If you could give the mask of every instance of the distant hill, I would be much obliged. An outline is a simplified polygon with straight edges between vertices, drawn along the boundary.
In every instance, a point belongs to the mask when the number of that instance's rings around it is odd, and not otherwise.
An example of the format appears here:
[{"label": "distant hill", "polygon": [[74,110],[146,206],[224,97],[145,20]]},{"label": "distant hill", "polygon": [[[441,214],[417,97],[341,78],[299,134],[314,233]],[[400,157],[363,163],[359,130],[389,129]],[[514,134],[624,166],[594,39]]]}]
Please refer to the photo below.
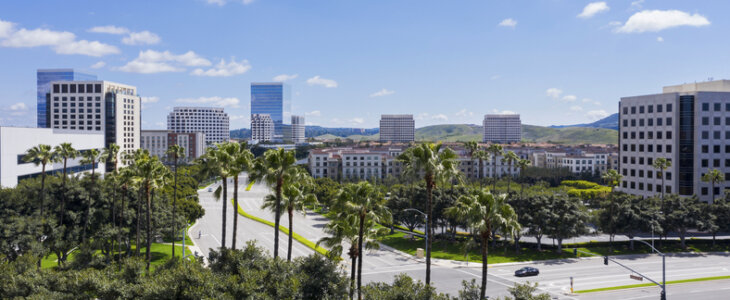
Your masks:
[{"label": "distant hill", "polygon": [[251,137],[251,130],[246,128],[242,128],[240,129],[230,130],[230,136],[231,138],[242,139],[250,139]]},{"label": "distant hill", "polygon": [[569,125],[558,125],[550,126],[550,128],[562,128],[577,127],[598,128],[602,128],[609,129],[618,130],[619,123],[618,112],[607,117],[592,123],[583,124]]}]

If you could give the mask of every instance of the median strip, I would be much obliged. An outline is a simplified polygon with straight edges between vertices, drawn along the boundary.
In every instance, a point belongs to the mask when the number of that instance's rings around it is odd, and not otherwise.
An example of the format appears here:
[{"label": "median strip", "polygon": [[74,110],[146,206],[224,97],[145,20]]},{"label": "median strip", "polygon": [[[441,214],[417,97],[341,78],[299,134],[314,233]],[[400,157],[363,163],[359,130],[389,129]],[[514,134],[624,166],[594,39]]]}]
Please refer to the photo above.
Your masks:
[{"label": "median strip", "polygon": [[[655,286],[655,283],[644,283],[640,284],[637,284],[620,286],[601,288],[574,291],[580,294],[585,293],[589,293],[616,290],[627,289],[645,287]],[[706,281],[719,280],[730,279],[730,276],[716,276],[714,277],[709,277],[679,280],[669,281],[666,282],[667,285],[674,284]]]}]

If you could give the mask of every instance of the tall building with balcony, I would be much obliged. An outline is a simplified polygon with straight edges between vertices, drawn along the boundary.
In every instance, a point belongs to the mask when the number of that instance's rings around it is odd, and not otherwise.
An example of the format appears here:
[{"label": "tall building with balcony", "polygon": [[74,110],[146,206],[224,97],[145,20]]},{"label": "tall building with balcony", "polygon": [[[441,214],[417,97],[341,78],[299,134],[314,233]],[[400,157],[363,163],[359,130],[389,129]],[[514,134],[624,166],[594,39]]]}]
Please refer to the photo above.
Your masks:
[{"label": "tall building with balcony", "polygon": [[306,141],[305,134],[305,117],[297,115],[292,115],[291,122],[292,138],[292,142],[296,144],[300,143],[304,143]]},{"label": "tall building with balcony", "polygon": [[251,83],[251,115],[258,114],[268,114],[274,124],[274,131],[273,140],[283,140],[285,135],[284,130],[284,124],[291,116],[291,96],[290,87],[286,84],[278,82],[272,83]]},{"label": "tall building with balcony", "polygon": [[201,156],[205,151],[205,134],[201,132],[189,133],[177,133],[167,130],[141,130],[141,148],[149,151],[151,155],[156,156],[164,161],[166,158],[166,153],[169,147],[176,144],[184,148],[185,157],[182,159],[185,161],[191,161]]},{"label": "tall building with balcony", "polygon": [[273,121],[270,115],[266,114],[251,114],[251,128],[252,140],[256,141],[267,142],[273,140],[275,126]]},{"label": "tall building with balcony", "polygon": [[[623,178],[619,189],[625,192],[645,196],[658,195],[663,191],[684,196],[698,195],[701,200],[710,202],[724,194],[723,190],[730,189],[730,142],[730,80],[712,81],[663,87],[663,93],[621,98],[619,105],[619,168]],[[718,169],[726,175],[726,181],[716,184],[713,191],[710,183],[702,182],[701,177],[711,169]],[[671,166],[664,173],[664,184],[662,187],[662,173],[652,166],[658,157],[671,161]]]},{"label": "tall building with balcony", "polygon": [[380,124],[380,142],[411,142],[415,140],[415,122],[412,115],[408,114],[402,114],[398,115],[381,115]]},{"label": "tall building with balcony", "polygon": [[96,74],[94,75],[78,72],[73,69],[37,69],[37,128],[49,128],[51,127],[49,123],[50,116],[46,98],[52,89],[50,83],[54,81],[90,81],[97,80]]},{"label": "tall building with balcony", "polygon": [[190,133],[201,132],[204,134],[206,147],[213,145],[217,143],[226,142],[230,140],[229,122],[229,116],[225,113],[223,108],[205,107],[174,107],[173,111],[167,116],[167,129],[175,133]]},{"label": "tall building with balcony", "polygon": [[489,114],[484,116],[483,125],[483,142],[504,143],[513,143],[521,141],[521,128],[522,126],[519,114]]}]

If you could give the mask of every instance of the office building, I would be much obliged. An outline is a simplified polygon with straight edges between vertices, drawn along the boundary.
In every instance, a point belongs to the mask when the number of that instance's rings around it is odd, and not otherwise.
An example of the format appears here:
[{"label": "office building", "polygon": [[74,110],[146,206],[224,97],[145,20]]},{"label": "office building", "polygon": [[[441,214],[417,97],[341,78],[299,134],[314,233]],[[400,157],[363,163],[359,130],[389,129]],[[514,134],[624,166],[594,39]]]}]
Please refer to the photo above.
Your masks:
[{"label": "office building", "polygon": [[274,123],[270,115],[266,114],[251,114],[251,128],[252,140],[257,141],[272,141],[273,139],[275,127]]},{"label": "office building", "polygon": [[[27,150],[40,144],[50,145],[52,148],[62,143],[70,143],[76,149],[83,153],[91,149],[101,149],[105,147],[105,139],[103,131],[86,131],[40,128],[0,127],[0,187],[15,187],[21,180],[35,177],[40,175],[42,171],[42,166],[36,166],[31,162],[25,162],[23,158]],[[74,159],[69,159],[67,165],[67,172],[71,174],[92,170],[92,164],[81,164],[81,157]],[[50,175],[59,173],[63,171],[63,162],[57,162],[46,165],[46,173]],[[104,162],[97,164],[96,173],[102,174],[105,168]]]},{"label": "office building", "polygon": [[303,143],[306,141],[305,134],[305,120],[304,116],[292,115],[291,122],[292,138],[292,142],[296,144]]},{"label": "office building", "polygon": [[[698,195],[701,200],[710,202],[715,198],[722,196],[730,186],[727,181],[716,184],[713,191],[710,183],[702,182],[701,177],[710,170],[717,169],[726,174],[726,180],[730,179],[730,80],[720,80],[663,87],[663,93],[657,94],[621,98],[619,106],[619,165],[623,179],[620,185],[620,190],[628,193],[645,196],[658,195],[663,191],[684,196]],[[658,157],[671,161],[671,166],[664,173],[664,186],[662,186],[662,173],[652,166]]]},{"label": "office building", "polygon": [[[83,131],[103,131],[105,136],[104,148],[115,142],[120,148],[120,158],[123,153],[131,153],[140,147],[141,99],[137,92],[137,87],[106,81],[53,81],[48,96],[48,108],[50,112],[49,125],[55,129],[63,129]],[[118,159],[121,165],[126,165],[123,160]]]},{"label": "office building", "polygon": [[515,143],[521,141],[521,126],[520,115],[516,114],[489,114],[484,116],[483,125],[483,142],[502,143]]},{"label": "office building", "polygon": [[415,140],[415,123],[412,115],[404,114],[399,115],[381,115],[380,126],[380,142],[411,142]]},{"label": "office building", "polygon": [[37,69],[37,128],[49,128],[50,110],[47,109],[47,96],[50,92],[51,87],[50,84],[53,81],[90,81],[97,80],[96,76],[75,71],[72,69]]},{"label": "office building", "polygon": [[185,133],[177,133],[167,130],[141,130],[141,148],[149,151],[151,155],[156,156],[164,161],[166,158],[166,153],[170,146],[177,144],[185,149],[185,157],[184,161],[191,161],[201,156],[205,151],[205,136],[203,132]]},{"label": "office building", "polygon": [[173,111],[167,116],[167,129],[175,133],[192,133],[201,132],[204,134],[206,148],[217,143],[226,142],[230,140],[229,122],[229,116],[225,113],[223,108],[203,107],[174,107]]},{"label": "office building", "polygon": [[283,126],[291,115],[291,106],[290,87],[283,83],[278,82],[274,83],[251,83],[251,115],[258,114],[268,114],[274,123],[274,134],[273,139],[279,141],[283,140],[285,135]]}]

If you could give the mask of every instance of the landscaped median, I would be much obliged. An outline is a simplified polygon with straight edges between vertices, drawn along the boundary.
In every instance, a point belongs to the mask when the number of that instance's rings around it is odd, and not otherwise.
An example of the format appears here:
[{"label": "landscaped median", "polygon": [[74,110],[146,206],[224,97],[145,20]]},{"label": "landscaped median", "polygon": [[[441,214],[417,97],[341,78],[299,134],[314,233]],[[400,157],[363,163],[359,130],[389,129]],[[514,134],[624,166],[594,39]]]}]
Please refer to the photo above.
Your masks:
[{"label": "landscaped median", "polygon": [[[636,288],[656,286],[654,283],[643,283],[641,284],[626,285],[620,286],[610,287],[582,290],[575,291],[575,293],[581,294],[606,291],[627,289]],[[717,276],[713,277],[706,277],[702,278],[688,279],[669,281],[666,282],[667,285],[674,284],[706,281],[719,280],[730,279],[730,276]]]}]

